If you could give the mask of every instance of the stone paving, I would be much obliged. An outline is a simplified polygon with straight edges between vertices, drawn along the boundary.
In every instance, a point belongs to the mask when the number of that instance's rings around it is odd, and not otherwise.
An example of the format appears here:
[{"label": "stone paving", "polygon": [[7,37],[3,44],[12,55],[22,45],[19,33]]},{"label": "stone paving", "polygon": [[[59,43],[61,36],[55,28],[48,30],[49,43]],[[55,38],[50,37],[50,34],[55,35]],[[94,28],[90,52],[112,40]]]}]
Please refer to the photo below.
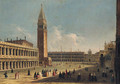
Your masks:
[{"label": "stone paving", "polygon": [[[99,72],[98,74],[95,68],[89,68],[92,67],[96,67],[93,65],[87,65],[83,64],[85,65],[78,63],[61,63],[63,64],[57,63],[53,63],[53,66],[51,67],[46,67],[46,68],[43,66],[40,67],[35,69],[36,70],[32,69],[29,71],[31,71],[31,75],[29,77],[27,74],[27,70],[29,69],[26,69],[22,71],[20,71],[20,77],[19,79],[15,79],[15,73],[17,71],[14,71],[14,73],[12,73],[8,72],[8,77],[6,80],[4,77],[3,72],[0,72],[0,84],[62,84],[60,83],[65,84],[113,84],[115,83],[110,83],[110,75],[112,74],[108,74],[108,78],[105,78],[107,79],[101,77],[101,73]],[[57,75],[54,77],[47,77],[47,78],[45,77],[37,79],[35,79],[33,78],[35,70],[37,72],[38,72],[42,70],[43,69],[50,69],[52,70],[56,68],[57,68],[59,72],[60,71],[65,71],[67,68],[67,70],[71,70],[71,72],[74,68],[75,69],[77,70],[75,74],[71,76],[73,77],[70,79],[64,79],[66,80],[62,79],[61,80],[57,77],[59,76]],[[94,73],[92,72],[96,73],[97,77],[99,78],[98,81],[99,82],[89,82],[88,79],[88,74],[89,72]],[[79,82],[76,81],[76,78],[79,72],[81,72],[82,78],[83,79]],[[85,67],[89,67],[88,71],[85,71],[84,67],[85,69]],[[79,65],[81,65],[81,68],[79,68]]]}]

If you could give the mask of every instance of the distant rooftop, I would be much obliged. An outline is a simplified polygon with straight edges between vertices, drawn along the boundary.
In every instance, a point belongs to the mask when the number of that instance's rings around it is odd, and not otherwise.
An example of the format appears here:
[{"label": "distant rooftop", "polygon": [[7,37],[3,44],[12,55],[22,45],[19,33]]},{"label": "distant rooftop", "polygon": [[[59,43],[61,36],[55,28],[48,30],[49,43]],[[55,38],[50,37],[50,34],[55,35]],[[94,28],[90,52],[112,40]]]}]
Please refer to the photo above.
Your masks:
[{"label": "distant rooftop", "polygon": [[25,39],[20,39],[19,41],[17,37],[17,40],[11,40],[13,39],[9,40],[7,38],[7,41],[4,41],[10,43],[18,44],[29,47],[33,47],[33,44],[32,43],[27,41],[25,36]]}]

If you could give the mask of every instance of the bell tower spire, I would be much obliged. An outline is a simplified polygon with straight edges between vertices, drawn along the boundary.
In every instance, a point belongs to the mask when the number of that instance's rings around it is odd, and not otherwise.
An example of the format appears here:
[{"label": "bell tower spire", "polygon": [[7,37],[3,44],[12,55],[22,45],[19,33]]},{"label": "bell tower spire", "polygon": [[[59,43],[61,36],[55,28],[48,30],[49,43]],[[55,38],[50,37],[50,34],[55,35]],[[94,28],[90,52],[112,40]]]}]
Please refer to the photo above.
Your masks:
[{"label": "bell tower spire", "polygon": [[39,19],[45,19],[45,14],[44,13],[42,3],[41,6],[41,10],[39,16],[38,20]]},{"label": "bell tower spire", "polygon": [[44,13],[42,4],[41,3],[41,8],[40,13],[38,19],[38,28],[47,29],[47,22],[45,17],[45,13]]}]

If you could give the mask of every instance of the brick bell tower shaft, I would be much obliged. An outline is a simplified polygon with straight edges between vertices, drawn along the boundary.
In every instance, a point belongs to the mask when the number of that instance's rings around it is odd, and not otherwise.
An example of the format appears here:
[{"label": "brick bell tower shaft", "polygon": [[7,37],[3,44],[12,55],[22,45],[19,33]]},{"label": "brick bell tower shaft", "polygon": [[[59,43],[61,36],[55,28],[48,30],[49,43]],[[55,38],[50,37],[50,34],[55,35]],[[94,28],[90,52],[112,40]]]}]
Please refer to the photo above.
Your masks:
[{"label": "brick bell tower shaft", "polygon": [[47,45],[47,23],[43,9],[42,4],[41,5],[41,10],[38,18],[38,22],[37,26],[38,24],[37,31],[37,46],[39,50],[39,64],[42,64],[44,62],[44,58],[48,58]]}]

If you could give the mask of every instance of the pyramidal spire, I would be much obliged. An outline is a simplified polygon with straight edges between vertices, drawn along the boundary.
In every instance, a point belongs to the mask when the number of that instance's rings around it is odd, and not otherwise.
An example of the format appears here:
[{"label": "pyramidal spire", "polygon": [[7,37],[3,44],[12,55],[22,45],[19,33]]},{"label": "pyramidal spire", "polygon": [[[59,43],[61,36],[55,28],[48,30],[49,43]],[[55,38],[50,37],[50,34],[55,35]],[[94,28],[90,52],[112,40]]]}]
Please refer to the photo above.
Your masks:
[{"label": "pyramidal spire", "polygon": [[45,19],[45,14],[44,13],[42,3],[41,5],[41,10],[39,15],[39,19]]}]

